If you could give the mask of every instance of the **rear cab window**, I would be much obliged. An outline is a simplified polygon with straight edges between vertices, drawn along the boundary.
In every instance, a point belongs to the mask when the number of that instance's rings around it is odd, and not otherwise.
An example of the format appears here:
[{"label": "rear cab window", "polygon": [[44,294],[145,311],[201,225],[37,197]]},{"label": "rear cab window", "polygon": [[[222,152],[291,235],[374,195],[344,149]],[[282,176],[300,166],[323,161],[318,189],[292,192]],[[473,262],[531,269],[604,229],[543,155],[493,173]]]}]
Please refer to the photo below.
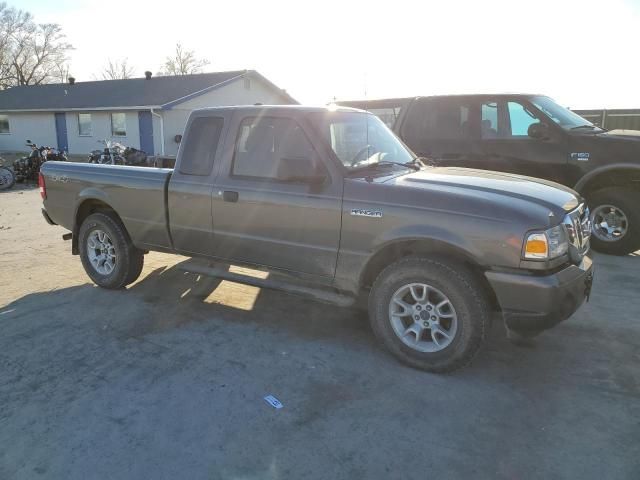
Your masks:
[{"label": "rear cab window", "polygon": [[206,176],[210,174],[212,170],[217,149],[219,144],[224,123],[223,118],[217,117],[197,117],[192,122],[189,128],[189,132],[184,145],[184,151],[182,152],[179,169],[180,173],[185,175]]}]

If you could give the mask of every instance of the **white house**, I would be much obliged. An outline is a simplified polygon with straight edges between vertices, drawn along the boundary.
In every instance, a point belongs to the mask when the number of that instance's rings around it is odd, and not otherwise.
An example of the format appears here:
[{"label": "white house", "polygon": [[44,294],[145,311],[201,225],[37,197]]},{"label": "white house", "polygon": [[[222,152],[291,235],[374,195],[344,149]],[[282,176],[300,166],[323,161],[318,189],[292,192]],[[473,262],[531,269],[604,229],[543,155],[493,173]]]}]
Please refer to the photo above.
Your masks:
[{"label": "white house", "polygon": [[295,100],[256,71],[244,70],[177,76],[163,76],[153,77],[149,71],[144,78],[82,82],[75,82],[71,78],[69,83],[14,87],[0,92],[0,151],[11,152],[25,151],[25,140],[29,139],[38,144],[55,146],[72,154],[85,154],[100,147],[98,141],[108,139],[155,154],[176,155],[178,146],[176,136],[181,135],[189,114],[194,109],[215,106],[265,104],[298,104]]}]

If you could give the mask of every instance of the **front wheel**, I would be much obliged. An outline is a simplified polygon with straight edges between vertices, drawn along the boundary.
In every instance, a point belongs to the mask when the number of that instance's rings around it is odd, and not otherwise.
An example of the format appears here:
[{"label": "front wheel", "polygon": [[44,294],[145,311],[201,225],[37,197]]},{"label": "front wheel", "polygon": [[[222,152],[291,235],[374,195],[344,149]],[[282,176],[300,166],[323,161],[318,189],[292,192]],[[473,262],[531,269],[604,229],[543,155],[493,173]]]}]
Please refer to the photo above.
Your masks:
[{"label": "front wheel", "polygon": [[624,255],[640,249],[640,192],[626,188],[605,188],[595,192],[587,197],[591,212],[592,232],[591,243],[594,249],[600,252],[615,255]]},{"label": "front wheel", "polygon": [[422,257],[408,257],[395,262],[383,270],[374,283],[369,296],[369,314],[373,331],[386,348],[401,361],[413,367],[436,373],[450,372],[468,364],[479,350],[489,324],[489,306],[483,290],[472,273],[464,267],[444,261]]},{"label": "front wheel", "polygon": [[114,289],[121,288],[135,281],[141,273],[144,259],[143,251],[133,245],[124,226],[117,218],[105,213],[94,213],[87,217],[82,224],[79,231],[80,256],[84,268],[89,277],[98,285],[105,288]]},{"label": "front wheel", "polygon": [[5,167],[0,167],[0,190],[7,190],[13,187],[16,180],[14,172],[10,169]]}]

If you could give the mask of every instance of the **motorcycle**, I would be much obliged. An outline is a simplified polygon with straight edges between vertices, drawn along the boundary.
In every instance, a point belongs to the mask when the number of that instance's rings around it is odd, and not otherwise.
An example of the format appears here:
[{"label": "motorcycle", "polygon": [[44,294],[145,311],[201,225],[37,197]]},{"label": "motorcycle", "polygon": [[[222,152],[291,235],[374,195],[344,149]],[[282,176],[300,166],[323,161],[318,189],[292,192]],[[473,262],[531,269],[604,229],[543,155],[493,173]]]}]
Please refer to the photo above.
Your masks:
[{"label": "motorcycle", "polygon": [[17,182],[32,181],[36,181],[42,164],[46,161],[46,157],[48,152],[47,147],[38,145],[27,139],[27,146],[31,147],[31,152],[28,156],[15,160],[13,164],[13,168],[15,176]]},{"label": "motorcycle", "polygon": [[67,155],[66,154],[64,150],[60,150],[53,147],[45,147],[46,149],[46,161],[68,161]]},{"label": "motorcycle", "polygon": [[67,157],[65,152],[48,146],[39,146],[28,139],[26,145],[30,147],[31,151],[29,155],[13,161],[13,173],[16,182],[33,181],[37,181],[41,165],[47,161],[53,160],[60,161],[67,161]]},{"label": "motorcycle", "polygon": [[147,163],[147,155],[144,151],[131,147],[126,147],[123,153],[125,160],[125,165],[141,166],[145,166]]},{"label": "motorcycle", "polygon": [[97,141],[105,145],[104,149],[100,150],[93,150],[89,155],[88,162],[98,164],[112,164],[110,165],[124,164],[124,158],[122,154],[125,148],[124,146],[116,142],[115,142],[106,139]]},{"label": "motorcycle", "polygon": [[101,150],[93,150],[88,157],[88,162],[98,164],[125,165],[142,165],[146,164],[147,156],[145,152],[131,147],[126,147],[119,143],[110,141],[106,139],[98,142],[105,144],[105,148]]}]

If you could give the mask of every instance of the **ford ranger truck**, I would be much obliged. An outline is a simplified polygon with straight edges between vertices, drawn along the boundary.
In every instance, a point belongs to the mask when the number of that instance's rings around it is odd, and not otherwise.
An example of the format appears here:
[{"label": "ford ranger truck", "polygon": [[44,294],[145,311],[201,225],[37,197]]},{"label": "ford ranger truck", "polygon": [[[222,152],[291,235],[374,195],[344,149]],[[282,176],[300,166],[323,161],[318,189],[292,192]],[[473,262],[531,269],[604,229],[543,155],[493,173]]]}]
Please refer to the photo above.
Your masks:
[{"label": "ford ranger truck", "polygon": [[[446,168],[425,166],[378,117],[360,110],[281,106],[251,106],[202,109],[191,113],[174,169],[50,162],[43,165],[40,180],[44,219],[69,229],[73,254],[79,255],[88,276],[100,287],[117,289],[133,283],[141,273],[146,251],[159,251],[189,256],[206,264],[240,265],[265,270],[293,285],[340,295],[344,298],[366,300],[373,332],[388,351],[410,366],[434,372],[447,372],[468,364],[487,336],[491,311],[500,311],[509,330],[530,337],[570,317],[589,295],[593,272],[589,246],[589,211],[575,191],[551,182],[518,175],[461,168]],[[287,289],[287,282],[279,281],[267,286]],[[212,275],[224,270],[211,268]]]}]

